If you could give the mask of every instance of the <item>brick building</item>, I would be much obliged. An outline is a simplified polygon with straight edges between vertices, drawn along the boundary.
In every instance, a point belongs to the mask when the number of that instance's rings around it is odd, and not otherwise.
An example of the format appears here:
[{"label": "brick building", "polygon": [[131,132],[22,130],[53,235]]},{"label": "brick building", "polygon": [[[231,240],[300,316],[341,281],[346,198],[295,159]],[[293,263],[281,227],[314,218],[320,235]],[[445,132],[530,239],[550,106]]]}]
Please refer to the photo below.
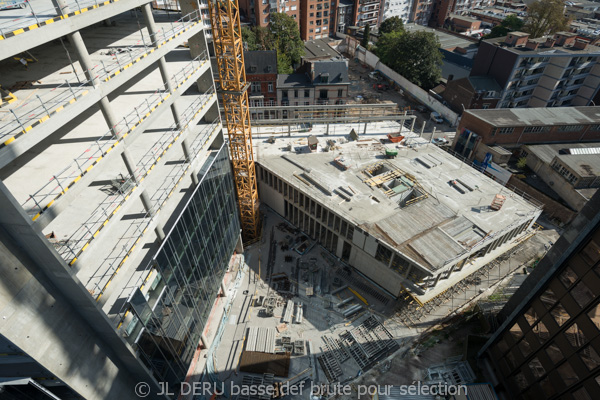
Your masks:
[{"label": "brick building", "polygon": [[303,41],[311,40],[329,36],[330,31],[336,32],[334,23],[335,19],[335,4],[337,4],[337,0],[332,1],[331,3],[327,0],[299,0],[300,4],[300,32]]},{"label": "brick building", "polygon": [[265,27],[269,24],[270,18],[270,14],[278,12],[287,14],[297,22],[300,28],[300,4],[301,0],[239,0],[239,6],[242,13],[244,15],[255,25]]},{"label": "brick building", "polygon": [[245,51],[244,55],[246,75],[246,80],[251,84],[249,95],[250,105],[254,107],[262,106],[275,105],[277,98],[276,94],[277,74],[277,57],[275,49],[268,51]]},{"label": "brick building", "polygon": [[501,88],[494,78],[469,76],[464,78],[448,81],[442,96],[452,110],[458,113],[462,113],[466,109],[492,109],[496,107],[501,95]]},{"label": "brick building", "polygon": [[501,146],[508,149],[517,148],[524,144],[563,143],[588,142],[600,141],[600,107],[563,107],[557,108],[499,109],[477,110],[467,110],[462,115],[452,147],[460,154],[471,159],[476,158],[476,154],[486,154],[486,147]]},{"label": "brick building", "polygon": [[494,384],[494,388],[499,398],[522,399],[573,399],[600,399],[600,192],[591,199],[511,298],[498,315],[500,327],[483,347],[479,354],[485,377]]}]

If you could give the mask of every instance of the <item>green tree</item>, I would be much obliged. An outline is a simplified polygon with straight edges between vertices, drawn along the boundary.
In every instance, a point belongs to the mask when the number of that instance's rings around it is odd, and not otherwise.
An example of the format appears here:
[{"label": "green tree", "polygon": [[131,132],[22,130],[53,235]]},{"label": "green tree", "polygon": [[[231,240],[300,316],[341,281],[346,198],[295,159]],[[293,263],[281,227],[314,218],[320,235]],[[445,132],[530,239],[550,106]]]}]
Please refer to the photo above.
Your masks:
[{"label": "green tree", "polygon": [[434,33],[422,31],[401,33],[397,32],[382,35],[377,44],[377,55],[383,63],[410,81],[426,90],[433,88],[438,82],[441,77],[441,73],[442,55],[439,49],[440,45],[439,41]]},{"label": "green tree", "polygon": [[250,51],[258,50],[256,35],[253,29],[245,26],[241,28],[242,38],[243,43],[245,44],[245,48]]},{"label": "green tree", "polygon": [[484,36],[485,39],[491,38],[502,37],[507,35],[511,31],[518,31],[522,29],[525,22],[513,14],[506,17],[501,23],[501,24],[493,27],[490,33]]},{"label": "green tree", "polygon": [[277,50],[278,58],[278,73],[291,73],[294,64],[298,64],[305,51],[304,44],[300,36],[298,25],[293,18],[284,13],[271,13],[270,18],[270,22],[268,26],[268,33],[265,38],[266,50]]},{"label": "green tree", "polygon": [[568,17],[564,16],[564,2],[561,0],[538,0],[529,5],[524,27],[525,32],[529,33],[531,38],[535,38],[561,31],[567,30],[570,22]]},{"label": "green tree", "polygon": [[380,25],[379,29],[379,33],[382,34],[396,32],[404,32],[404,27],[403,22],[401,18],[397,16],[393,16],[393,17],[385,19]]},{"label": "green tree", "polygon": [[368,48],[368,46],[370,38],[370,26],[371,25],[367,24],[364,29],[363,33],[363,37],[361,42],[361,46]]},{"label": "green tree", "polygon": [[524,24],[524,21],[514,14],[511,14],[506,17],[501,23],[501,25],[511,30],[512,31],[518,31],[522,29]]}]

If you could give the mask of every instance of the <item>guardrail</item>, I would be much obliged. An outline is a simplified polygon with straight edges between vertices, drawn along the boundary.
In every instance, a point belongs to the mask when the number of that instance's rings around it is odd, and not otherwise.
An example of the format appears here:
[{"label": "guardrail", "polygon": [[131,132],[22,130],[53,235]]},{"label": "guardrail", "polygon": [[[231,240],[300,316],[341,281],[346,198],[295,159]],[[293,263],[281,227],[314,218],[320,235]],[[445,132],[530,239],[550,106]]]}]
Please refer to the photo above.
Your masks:
[{"label": "guardrail", "polygon": [[[39,124],[44,122],[70,104],[75,102],[92,90],[92,80],[108,81],[112,78],[153,52],[156,48],[173,39],[178,35],[198,22],[201,16],[200,9],[184,16],[174,23],[171,21],[171,29],[166,31],[162,30],[158,32],[155,41],[143,37],[136,44],[123,48],[120,54],[115,54],[115,60],[109,64],[102,62],[91,69],[83,71],[84,75],[81,77],[77,74],[77,82],[66,82],[54,88],[50,92],[22,104],[15,108],[9,109],[14,117],[0,128],[0,149],[7,145]],[[24,110],[34,102],[39,103],[35,108]],[[141,43],[144,47],[139,47]]]},{"label": "guardrail", "polygon": [[[44,212],[60,197],[64,194],[111,151],[116,147],[118,143],[154,112],[157,107],[170,97],[167,84],[164,84],[141,104],[128,114],[110,130],[97,140],[93,145],[78,156],[68,166],[52,176],[48,183],[32,194],[22,205],[25,211],[31,216],[34,221]],[[176,87],[178,88],[198,70],[208,59],[205,51],[184,67],[175,77],[185,76],[185,79]]]},{"label": "guardrail", "polygon": [[[180,129],[175,123],[171,126],[170,130],[159,138],[141,158],[136,164],[135,177],[126,176],[120,187],[128,189],[123,191],[118,190],[113,194],[109,194],[91,214],[89,218],[66,240],[58,244],[57,251],[66,262],[72,266],[117,212],[134,192],[142,181],[148,176],[158,163],[198,114],[210,101],[215,91],[210,88],[187,108],[181,116],[181,121],[186,124]],[[208,132],[212,133],[221,124],[219,119],[206,127],[197,135],[195,142],[205,138]],[[160,193],[162,189],[167,178],[156,192]],[[156,203],[160,205],[162,199]],[[199,151],[197,147],[192,147]]]}]

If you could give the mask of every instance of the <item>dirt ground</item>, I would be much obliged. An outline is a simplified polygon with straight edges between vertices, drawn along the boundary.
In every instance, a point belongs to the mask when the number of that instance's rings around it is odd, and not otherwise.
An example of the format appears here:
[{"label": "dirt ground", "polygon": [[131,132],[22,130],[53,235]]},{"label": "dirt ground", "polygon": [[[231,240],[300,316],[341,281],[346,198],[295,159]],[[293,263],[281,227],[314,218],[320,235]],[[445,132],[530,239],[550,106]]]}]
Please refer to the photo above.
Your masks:
[{"label": "dirt ground", "polygon": [[348,59],[349,67],[349,76],[351,83],[349,90],[349,96],[352,100],[349,102],[356,102],[355,98],[359,95],[366,99],[369,98],[378,97],[380,101],[391,101],[397,104],[401,111],[408,107],[412,110],[417,117],[417,122],[414,129],[421,128],[422,122],[426,122],[425,131],[430,132],[435,125],[437,132],[453,132],[456,130],[446,121],[441,124],[436,124],[429,120],[429,115],[430,111],[422,113],[416,110],[416,107],[421,104],[409,94],[411,93],[403,92],[402,94],[395,90],[391,90],[379,91],[373,88],[374,81],[367,76],[372,70],[368,67],[362,65],[352,59]]}]

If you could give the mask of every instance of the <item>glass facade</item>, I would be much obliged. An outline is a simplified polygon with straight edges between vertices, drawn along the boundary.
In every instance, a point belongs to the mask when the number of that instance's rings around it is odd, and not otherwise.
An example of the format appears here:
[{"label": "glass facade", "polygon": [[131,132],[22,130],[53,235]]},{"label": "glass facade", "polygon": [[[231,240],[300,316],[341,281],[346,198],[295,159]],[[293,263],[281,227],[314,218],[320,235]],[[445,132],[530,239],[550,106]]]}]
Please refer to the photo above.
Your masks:
[{"label": "glass facade", "polygon": [[139,290],[129,299],[136,318],[129,336],[135,340],[140,357],[153,372],[158,381],[170,383],[170,387],[178,387],[177,383],[183,381],[199,343],[213,304],[239,237],[240,227],[232,174],[226,145],[207,160],[198,177],[200,182],[152,261],[157,274],[151,282],[148,294],[144,295]]},{"label": "glass facade", "polygon": [[509,329],[498,337],[497,341],[489,347],[489,357],[498,375],[512,394],[512,398],[537,400],[542,399],[600,399],[600,229],[596,229],[589,240],[561,266],[555,275],[540,289],[539,293],[516,319]]}]

